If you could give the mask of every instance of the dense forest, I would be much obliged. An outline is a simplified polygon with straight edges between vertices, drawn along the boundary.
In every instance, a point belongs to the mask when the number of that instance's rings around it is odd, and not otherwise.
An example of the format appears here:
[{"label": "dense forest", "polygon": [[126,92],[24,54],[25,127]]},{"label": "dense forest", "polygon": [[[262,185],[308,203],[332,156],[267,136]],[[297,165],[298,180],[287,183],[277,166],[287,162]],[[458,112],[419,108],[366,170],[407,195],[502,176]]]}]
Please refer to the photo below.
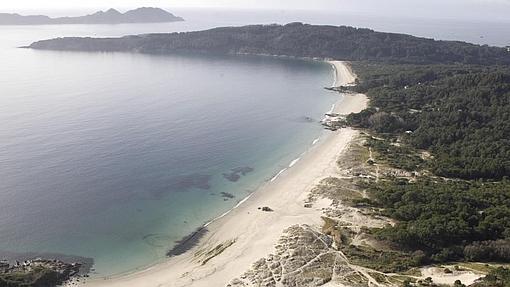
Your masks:
[{"label": "dense forest", "polygon": [[230,54],[262,54],[317,58],[330,58],[353,61],[366,60],[400,63],[458,63],[481,64],[510,64],[510,53],[504,48],[483,46],[453,41],[440,41],[401,34],[376,32],[372,30],[341,26],[328,26],[310,25],[299,23],[293,23],[285,25],[257,25],[238,27],[217,28],[204,31],[164,34],[153,34],[115,38],[61,38],[36,42],[28,47],[35,49],[92,51],[127,51],[148,53],[192,52]]},{"label": "dense forest", "polygon": [[439,65],[432,66],[388,65],[363,64],[359,63],[353,65],[362,77],[362,81],[355,89],[368,95],[371,100],[371,108],[349,117],[351,124],[359,127],[370,128],[379,133],[401,133],[408,131],[405,141],[415,148],[433,151],[434,158],[430,161],[430,169],[437,175],[467,179],[501,179],[510,175],[510,69],[506,67],[487,66]]},{"label": "dense forest", "polygon": [[[418,171],[422,174],[413,179],[395,177],[376,182],[367,182],[360,185],[370,196],[369,205],[380,208],[382,214],[396,220],[396,225],[372,230],[375,238],[396,244],[400,249],[423,254],[423,263],[446,262],[461,260],[483,262],[510,262],[510,137],[510,67],[491,65],[438,64],[434,65],[386,64],[370,62],[357,62],[352,64],[359,77],[357,86],[349,88],[356,92],[366,93],[370,99],[370,107],[360,113],[348,115],[349,125],[370,130],[377,138],[369,138],[366,144],[378,154],[378,158],[393,167],[409,171]],[[508,286],[508,269],[502,269],[487,277],[476,286]],[[421,156],[426,150],[431,155],[425,159]]]},{"label": "dense forest", "polygon": [[490,262],[497,261],[510,262],[510,242],[504,239],[510,239],[510,199],[509,182],[505,181],[493,183],[421,179],[415,182],[409,182],[404,180],[373,183],[366,186],[374,205],[383,208],[383,214],[397,220],[397,225],[378,230],[376,234],[379,238],[395,242],[409,250],[413,251],[420,250],[429,255],[430,261],[441,262],[463,259],[470,261],[477,261]]}]

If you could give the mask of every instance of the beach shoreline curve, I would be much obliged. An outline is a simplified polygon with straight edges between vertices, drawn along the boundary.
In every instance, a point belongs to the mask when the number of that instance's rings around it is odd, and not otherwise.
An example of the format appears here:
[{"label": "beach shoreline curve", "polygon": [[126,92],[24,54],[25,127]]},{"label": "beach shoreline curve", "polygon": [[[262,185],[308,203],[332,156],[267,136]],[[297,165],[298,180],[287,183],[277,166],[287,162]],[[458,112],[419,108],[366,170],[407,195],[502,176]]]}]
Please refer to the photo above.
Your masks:
[{"label": "beach shoreline curve", "polygon": [[[312,144],[305,153],[292,163],[273,180],[266,182],[257,190],[239,202],[235,207],[209,222],[202,228],[207,228],[207,232],[194,247],[184,253],[142,270],[107,278],[93,278],[79,284],[79,286],[95,287],[100,286],[110,287],[203,286],[224,286],[250,268],[251,264],[273,251],[276,244],[284,229],[295,224],[321,225],[322,208],[327,207],[330,202],[320,200],[314,204],[313,208],[305,208],[303,204],[311,189],[323,179],[336,174],[339,170],[336,161],[359,132],[348,127],[335,132],[327,132]],[[354,112],[359,112],[368,106],[368,98],[361,94],[345,95],[334,105],[333,112],[344,115]],[[327,61],[333,68],[335,78],[333,86],[353,84],[356,78],[348,63],[340,61]],[[204,259],[202,255],[221,246],[227,246],[227,242],[229,246],[211,258]],[[273,212],[264,212],[259,209],[266,206],[270,207]]]}]

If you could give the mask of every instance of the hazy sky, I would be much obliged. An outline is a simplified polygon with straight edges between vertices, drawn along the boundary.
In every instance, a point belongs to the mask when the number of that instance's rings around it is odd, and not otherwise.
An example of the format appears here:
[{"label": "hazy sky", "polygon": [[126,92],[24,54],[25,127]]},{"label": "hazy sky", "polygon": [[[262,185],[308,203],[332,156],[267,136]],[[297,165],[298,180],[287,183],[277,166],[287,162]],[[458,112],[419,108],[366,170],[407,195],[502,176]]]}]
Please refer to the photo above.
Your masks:
[{"label": "hazy sky", "polygon": [[111,7],[125,9],[143,6],[155,6],[164,8],[181,7],[206,7],[264,9],[305,9],[324,10],[338,12],[355,12],[359,13],[416,16],[452,18],[485,18],[491,20],[510,20],[510,0],[0,0],[0,11],[4,12],[28,10],[33,11],[42,11],[55,9],[68,10],[72,9],[89,10],[103,9]]}]

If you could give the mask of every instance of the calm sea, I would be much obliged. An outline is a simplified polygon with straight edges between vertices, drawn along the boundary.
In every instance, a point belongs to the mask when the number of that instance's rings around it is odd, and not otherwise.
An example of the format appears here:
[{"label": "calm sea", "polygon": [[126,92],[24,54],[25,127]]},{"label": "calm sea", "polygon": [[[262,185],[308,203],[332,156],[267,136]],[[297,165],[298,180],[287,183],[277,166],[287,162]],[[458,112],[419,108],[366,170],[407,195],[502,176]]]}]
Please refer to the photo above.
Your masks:
[{"label": "calm sea", "polygon": [[[41,252],[80,256],[94,259],[97,276],[110,275],[146,266],[162,259],[175,242],[205,223],[229,209],[305,151],[323,132],[317,122],[338,98],[336,94],[323,90],[333,82],[331,67],[322,63],[258,57],[231,57],[179,55],[157,56],[122,53],[79,53],[36,51],[15,48],[42,39],[64,36],[117,36],[143,33],[199,30],[218,26],[273,22],[279,16],[283,22],[299,20],[315,23],[352,24],[349,19],[321,18],[311,15],[290,15],[278,12],[258,13],[243,16],[232,12],[177,11],[189,21],[181,23],[132,25],[8,26],[0,27],[0,217],[0,252]],[[417,34],[428,37],[432,30],[418,24]],[[462,40],[493,38],[465,35]],[[368,22],[357,26],[378,27]],[[501,39],[490,44],[505,45]]]}]

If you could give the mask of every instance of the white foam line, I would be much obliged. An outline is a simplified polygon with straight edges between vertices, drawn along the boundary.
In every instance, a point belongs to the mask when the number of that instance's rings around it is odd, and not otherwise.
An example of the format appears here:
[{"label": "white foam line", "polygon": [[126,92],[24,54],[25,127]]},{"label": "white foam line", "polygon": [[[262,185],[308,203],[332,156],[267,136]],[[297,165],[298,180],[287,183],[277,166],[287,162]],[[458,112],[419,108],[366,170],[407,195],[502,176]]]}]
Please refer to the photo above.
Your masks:
[{"label": "white foam line", "polygon": [[[208,226],[214,222],[224,217],[247,201],[254,193],[251,193],[242,200],[237,203],[234,207],[217,217],[215,218],[203,225],[203,227],[207,227]],[[288,168],[285,168],[281,170],[269,181],[272,182],[277,179],[280,175],[288,169]],[[302,158],[300,157],[294,160],[289,164],[289,168],[293,166]]]},{"label": "white foam line", "polygon": [[[203,227],[207,227],[208,226],[214,222],[224,217],[247,201],[254,193],[255,192],[253,192],[237,203],[234,207],[215,218],[203,225]],[[280,175],[288,169],[288,168],[285,168],[281,170],[269,181],[272,182],[277,179]],[[301,158],[302,157],[299,157],[295,159],[289,164],[289,169],[290,168],[296,164]],[[317,138],[314,142],[314,143],[318,142],[319,138]],[[300,155],[302,156],[307,153],[306,152]]]},{"label": "white foam line", "polygon": [[272,182],[278,178],[281,174],[287,170],[287,168],[285,168],[281,170],[269,181]]},{"label": "white foam line", "polygon": [[338,79],[338,72],[335,64],[331,63],[330,63],[333,69],[334,77],[334,81],[332,87],[337,87]]},{"label": "white foam line", "polygon": [[221,215],[217,217],[203,225],[203,227],[206,227],[211,224],[217,220],[218,220],[225,216],[229,214],[233,209],[231,209]]},{"label": "white foam line", "polygon": [[300,157],[295,159],[289,164],[289,168],[294,166],[301,158]]},{"label": "white foam line", "polygon": [[237,208],[247,201],[253,194],[254,193],[251,193],[242,200],[238,202],[235,206],[221,215],[215,218],[203,225],[203,227],[206,227],[216,221],[224,217]]},{"label": "white foam line", "polygon": [[[208,226],[214,222],[224,217],[240,206],[248,200],[256,192],[253,192],[240,201],[232,208],[219,216],[215,218],[203,225],[204,228]],[[333,86],[336,86],[338,79],[337,71],[336,67],[333,63],[332,65],[334,72],[334,82]],[[271,182],[275,181],[281,174],[285,172],[288,168],[285,168],[281,170],[269,181]],[[290,168],[296,164],[301,158],[302,157],[298,157],[289,164],[289,168]],[[316,144],[320,141],[320,137],[317,138],[312,141],[312,146]],[[333,112],[335,108],[335,104],[332,104],[331,110],[327,113],[333,113]],[[307,153],[305,152],[300,156],[302,156]]]},{"label": "white foam line", "polygon": [[332,104],[332,107],[331,108],[327,113],[331,114],[331,112],[332,114],[336,106],[336,104]]},{"label": "white foam line", "polygon": [[[240,206],[248,200],[255,192],[253,192],[240,201],[232,208],[219,216],[215,218],[203,225],[203,227],[207,227],[208,226],[214,222],[224,217]],[[290,162],[288,168],[284,168],[277,173],[274,177],[270,179],[270,183],[274,181],[283,173],[289,168],[293,167],[296,163],[300,161],[302,156],[304,156],[307,152],[305,151],[297,158]],[[320,137],[317,138],[312,141],[312,146],[317,144],[320,140]],[[335,107],[335,104],[333,104],[329,113],[332,113]]]},{"label": "white foam line", "polygon": [[242,200],[236,204],[236,205],[233,209],[237,208],[249,199],[253,194],[252,192],[251,194],[250,194]]}]

